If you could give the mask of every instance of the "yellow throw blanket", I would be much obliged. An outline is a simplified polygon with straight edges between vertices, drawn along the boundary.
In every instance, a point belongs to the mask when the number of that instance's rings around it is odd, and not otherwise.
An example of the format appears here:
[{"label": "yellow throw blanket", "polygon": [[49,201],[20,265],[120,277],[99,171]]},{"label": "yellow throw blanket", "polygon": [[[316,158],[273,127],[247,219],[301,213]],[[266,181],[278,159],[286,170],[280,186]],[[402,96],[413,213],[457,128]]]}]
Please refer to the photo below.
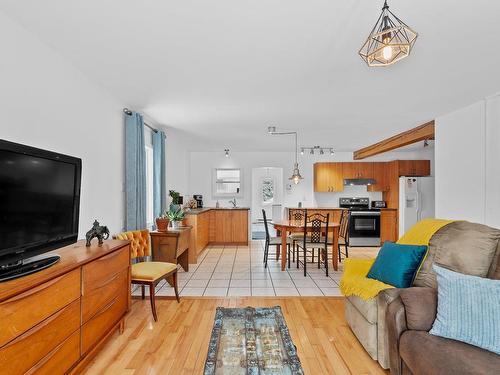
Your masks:
[{"label": "yellow throw blanket", "polygon": [[[344,272],[340,284],[340,290],[344,296],[349,296],[354,295],[366,300],[376,297],[380,291],[390,288],[394,288],[392,285],[386,284],[374,279],[370,279],[366,277],[375,259],[353,259],[347,258],[344,264]],[[423,245],[428,245],[431,238],[439,229],[452,222],[451,220],[433,219],[426,219],[419,222],[409,229],[401,239],[396,242],[400,244]]]}]

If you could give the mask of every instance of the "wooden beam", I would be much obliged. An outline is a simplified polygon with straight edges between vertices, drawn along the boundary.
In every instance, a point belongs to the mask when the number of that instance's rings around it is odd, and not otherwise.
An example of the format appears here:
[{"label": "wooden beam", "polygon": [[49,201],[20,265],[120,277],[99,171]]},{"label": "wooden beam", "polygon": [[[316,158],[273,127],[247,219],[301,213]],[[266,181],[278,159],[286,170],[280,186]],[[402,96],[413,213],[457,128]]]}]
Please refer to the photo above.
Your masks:
[{"label": "wooden beam", "polygon": [[386,139],[374,144],[358,150],[354,152],[354,160],[360,160],[372,156],[383,153],[408,145],[421,141],[428,140],[433,140],[435,135],[435,122],[433,120],[422,125]]}]

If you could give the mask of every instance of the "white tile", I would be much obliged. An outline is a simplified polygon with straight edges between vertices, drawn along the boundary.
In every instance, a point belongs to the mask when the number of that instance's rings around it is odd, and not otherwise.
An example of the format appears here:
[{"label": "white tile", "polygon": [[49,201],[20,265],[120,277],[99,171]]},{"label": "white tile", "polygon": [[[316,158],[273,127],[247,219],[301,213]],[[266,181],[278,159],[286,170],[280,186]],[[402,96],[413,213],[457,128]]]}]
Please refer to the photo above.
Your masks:
[{"label": "white tile", "polygon": [[275,296],[275,293],[273,288],[252,288],[252,296]]},{"label": "white tile", "polygon": [[321,288],[325,288],[338,287],[337,283],[330,278],[328,278],[324,277],[326,278],[315,279],[314,281],[318,287],[319,286]]},{"label": "white tile", "polygon": [[284,288],[295,287],[295,286],[291,279],[285,280],[279,279],[277,280],[273,279],[272,281],[275,288]]},{"label": "white tile", "polygon": [[273,287],[273,284],[270,278],[268,279],[252,279],[251,283],[252,287],[256,287],[260,288],[267,287]]},{"label": "white tile", "polygon": [[236,279],[232,279],[230,283],[230,286],[231,288],[236,287],[250,287],[251,283],[250,279],[244,279],[246,280],[240,279],[242,280]]},{"label": "white tile", "polygon": [[226,296],[227,294],[228,288],[221,287],[217,287],[211,288],[210,287],[206,289],[204,293],[204,296]]},{"label": "white tile", "polygon": [[215,288],[226,287],[226,289],[229,285],[230,281],[229,279],[220,279],[222,280],[217,279],[213,279],[209,281],[208,286],[210,288]]},{"label": "white tile", "polygon": [[194,288],[201,287],[205,288],[207,285],[209,281],[205,279],[192,279],[187,283],[185,287],[190,288]]},{"label": "white tile", "polygon": [[326,296],[342,296],[342,293],[341,293],[339,288],[332,287],[330,288],[321,288],[321,290],[324,294]]},{"label": "white tile", "polygon": [[171,287],[168,285],[169,286],[165,286],[158,291],[156,292],[156,296],[175,296],[175,292],[173,287]]},{"label": "white tile", "polygon": [[229,280],[231,277],[231,272],[217,272],[217,271],[213,273],[211,280]]},{"label": "white tile", "polygon": [[297,288],[301,296],[323,296],[323,294],[320,289],[316,287],[317,288]]},{"label": "white tile", "polygon": [[238,272],[233,272],[231,278],[235,280],[243,280],[250,279],[251,277],[251,276],[250,272],[242,272],[236,273]]},{"label": "white tile", "polygon": [[269,280],[271,279],[271,275],[267,272],[252,272],[251,276],[252,280]]},{"label": "white tile", "polygon": [[203,294],[205,290],[205,288],[190,288],[184,287],[186,288],[183,288],[180,294],[182,296],[203,296]]},{"label": "white tile", "polygon": [[294,279],[293,281],[295,285],[297,288],[302,287],[313,287],[313,288],[317,286],[314,281],[310,278],[306,277],[308,278],[303,277],[302,279]]},{"label": "white tile", "polygon": [[235,287],[237,288],[229,288],[228,295],[229,296],[251,296],[251,290],[248,286],[248,288]]},{"label": "white tile", "polygon": [[212,274],[212,272],[196,272],[192,277],[191,279],[194,280],[198,280],[203,279],[208,280],[211,278]]},{"label": "white tile", "polygon": [[296,288],[275,288],[276,297],[277,296],[298,296],[299,294],[299,293]]},{"label": "white tile", "polygon": [[285,271],[281,271],[279,272],[270,272],[273,280],[290,280],[290,278],[289,274]]}]

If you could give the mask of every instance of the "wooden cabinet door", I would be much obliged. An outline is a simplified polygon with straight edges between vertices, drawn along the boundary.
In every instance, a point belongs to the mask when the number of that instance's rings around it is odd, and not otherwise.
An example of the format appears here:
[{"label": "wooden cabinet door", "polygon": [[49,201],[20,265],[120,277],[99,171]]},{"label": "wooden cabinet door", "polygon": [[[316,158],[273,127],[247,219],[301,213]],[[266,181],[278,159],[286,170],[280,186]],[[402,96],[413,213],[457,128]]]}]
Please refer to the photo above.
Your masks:
[{"label": "wooden cabinet door", "polygon": [[371,162],[364,162],[360,163],[355,163],[359,165],[357,166],[358,174],[359,178],[373,178],[374,174],[373,163]]},{"label": "wooden cabinet door", "polygon": [[329,191],[332,192],[339,192],[343,191],[344,187],[343,167],[342,163],[329,163],[329,169],[328,167],[329,175]]},{"label": "wooden cabinet door", "polygon": [[388,174],[387,172],[389,168],[389,163],[381,162],[372,162],[373,168],[373,173],[372,178],[376,179],[376,183],[367,187],[367,190],[373,192],[378,192],[376,191],[383,192],[389,190],[388,178]]},{"label": "wooden cabinet door", "polygon": [[398,162],[399,176],[415,176],[415,165],[414,161],[410,160],[399,160]]},{"label": "wooden cabinet door", "polygon": [[399,168],[399,176],[430,176],[430,160],[398,160]]},{"label": "wooden cabinet door", "polygon": [[415,160],[414,163],[414,169],[417,177],[418,176],[429,176],[431,171],[430,170],[430,160]]},{"label": "wooden cabinet door", "polygon": [[359,173],[357,163],[353,162],[344,162],[342,166],[343,174],[343,178],[346,179],[354,179],[359,178],[358,173]]},{"label": "wooden cabinet door", "polygon": [[343,164],[343,178],[346,179],[373,178],[373,163],[369,162],[348,162]]},{"label": "wooden cabinet door", "polygon": [[237,243],[248,243],[248,210],[236,210],[231,212],[231,218],[230,222],[231,226],[232,242]]},{"label": "wooden cabinet door", "polygon": [[230,219],[229,214],[230,212],[226,210],[216,210],[215,213],[215,228],[216,226],[215,241],[217,243],[225,243],[231,241],[231,226],[229,221]]},{"label": "wooden cabinet door", "polygon": [[330,174],[329,163],[314,163],[314,192],[328,192],[329,188]]},{"label": "wooden cabinet door", "polygon": [[381,213],[381,245],[386,241],[391,241],[395,242],[398,238],[398,210],[382,210]]}]

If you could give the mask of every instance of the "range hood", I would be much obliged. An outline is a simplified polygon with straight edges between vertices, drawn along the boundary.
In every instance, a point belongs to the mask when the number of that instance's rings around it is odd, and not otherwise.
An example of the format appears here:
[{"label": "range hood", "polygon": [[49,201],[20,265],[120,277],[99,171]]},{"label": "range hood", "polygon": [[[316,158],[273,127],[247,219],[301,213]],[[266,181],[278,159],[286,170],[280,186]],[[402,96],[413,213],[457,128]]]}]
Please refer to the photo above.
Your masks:
[{"label": "range hood", "polygon": [[365,178],[360,178],[358,179],[344,179],[344,186],[365,186],[377,184],[375,179]]}]

